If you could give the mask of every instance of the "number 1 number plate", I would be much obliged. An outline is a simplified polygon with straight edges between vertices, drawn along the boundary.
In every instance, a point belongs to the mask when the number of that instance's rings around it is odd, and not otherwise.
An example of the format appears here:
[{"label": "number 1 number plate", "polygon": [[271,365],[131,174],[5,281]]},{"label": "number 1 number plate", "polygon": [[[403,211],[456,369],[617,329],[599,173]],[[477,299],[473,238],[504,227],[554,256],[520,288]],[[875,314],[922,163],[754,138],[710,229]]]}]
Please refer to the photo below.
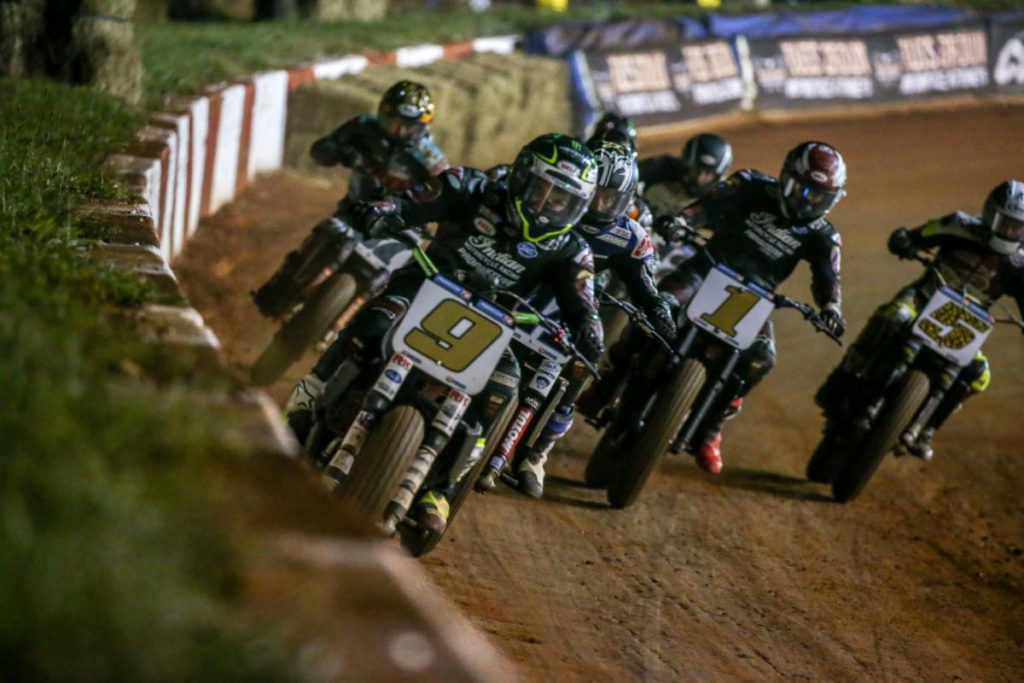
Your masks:
[{"label": "number 1 number plate", "polygon": [[749,348],[774,309],[772,301],[724,271],[715,268],[710,271],[687,309],[687,316],[691,322],[730,345],[741,350]]}]

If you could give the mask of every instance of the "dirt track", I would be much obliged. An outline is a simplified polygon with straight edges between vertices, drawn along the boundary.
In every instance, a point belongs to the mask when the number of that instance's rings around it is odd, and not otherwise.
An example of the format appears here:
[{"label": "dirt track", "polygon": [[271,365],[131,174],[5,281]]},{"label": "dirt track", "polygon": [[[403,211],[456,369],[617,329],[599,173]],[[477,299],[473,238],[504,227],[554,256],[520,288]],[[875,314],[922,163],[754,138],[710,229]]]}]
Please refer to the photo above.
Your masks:
[{"label": "dirt track", "polygon": [[[1024,340],[1010,327],[1000,327],[985,348],[993,364],[993,386],[954,417],[936,441],[937,457],[931,465],[908,459],[886,461],[862,498],[846,506],[830,503],[825,489],[802,480],[802,473],[821,426],[810,395],[842,352],[784,310],[776,315],[779,364],[725,431],[723,475],[704,475],[687,457],[664,462],[637,505],[625,511],[608,510],[601,495],[576,484],[596,435],[581,424],[553,460],[546,500],[534,502],[508,490],[471,499],[446,540],[424,563],[432,579],[519,667],[524,680],[788,680],[1021,680],[1024,676],[1024,475]],[[1005,178],[1024,175],[1024,108],[1006,106],[813,123],[759,123],[723,131],[734,145],[737,165],[776,173],[784,151],[802,139],[824,139],[843,151],[849,165],[849,195],[832,214],[844,240],[845,311],[854,335],[875,306],[918,272],[886,254],[884,243],[889,230],[960,208],[976,213],[988,189]],[[272,334],[246,297],[320,217],[329,213],[341,188],[288,173],[261,180],[239,200],[204,224],[175,268],[190,297],[222,341],[230,361],[242,371]],[[810,299],[804,267],[783,288],[792,297]],[[313,358],[307,358],[272,390],[280,401]],[[680,142],[643,149],[647,153],[678,150]]]}]

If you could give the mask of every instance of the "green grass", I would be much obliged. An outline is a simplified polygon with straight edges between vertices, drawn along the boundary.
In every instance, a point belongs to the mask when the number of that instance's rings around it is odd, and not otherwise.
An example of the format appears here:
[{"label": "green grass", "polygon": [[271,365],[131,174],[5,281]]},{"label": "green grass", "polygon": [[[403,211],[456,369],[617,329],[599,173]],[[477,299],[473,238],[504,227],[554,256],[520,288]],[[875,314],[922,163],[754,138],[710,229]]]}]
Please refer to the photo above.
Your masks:
[{"label": "green grass", "polygon": [[[292,66],[301,62],[372,50],[385,50],[421,43],[444,43],[486,36],[520,33],[559,22],[640,17],[655,18],[705,14],[695,4],[663,2],[630,4],[600,2],[596,3],[571,3],[566,13],[556,13],[519,6],[502,6],[478,13],[466,11],[446,12],[409,11],[371,22],[319,23],[308,21],[249,22],[244,21],[166,22],[136,25],[136,34],[145,69],[144,96],[146,104],[156,108],[164,94],[192,92],[205,85],[246,75],[259,70]],[[1017,4],[1011,0],[980,0],[948,3],[982,11],[1011,8]],[[773,3],[771,10],[828,9],[846,7],[864,3],[846,2],[817,2],[794,6]],[[726,2],[721,11],[736,13],[755,11],[751,2]]]},{"label": "green grass", "polygon": [[321,23],[302,21],[261,22],[225,21],[188,23],[178,22],[143,24],[136,27],[136,33],[146,72],[144,89],[147,102],[156,102],[163,94],[192,91],[203,85],[251,73],[261,69],[286,67],[305,61],[363,51],[392,49],[419,43],[444,43],[484,36],[513,34],[561,21],[638,16],[677,16],[696,13],[694,5],[666,3],[627,6],[599,3],[573,6],[565,13],[559,14],[520,7],[502,7],[483,12],[409,12],[372,22]]},{"label": "green grass", "polygon": [[212,516],[217,499],[208,471],[211,465],[242,457],[221,444],[212,423],[197,417],[184,386],[132,379],[149,352],[116,325],[113,312],[154,300],[152,291],[135,278],[100,267],[74,249],[81,235],[72,210],[79,199],[117,197],[117,192],[100,166],[105,156],[130,142],[137,116],[111,98],[85,90],[41,82],[0,80],[0,331],[0,385],[3,389],[0,432],[0,678],[7,680],[255,680],[284,677],[284,661],[233,616],[234,578],[231,549]]}]

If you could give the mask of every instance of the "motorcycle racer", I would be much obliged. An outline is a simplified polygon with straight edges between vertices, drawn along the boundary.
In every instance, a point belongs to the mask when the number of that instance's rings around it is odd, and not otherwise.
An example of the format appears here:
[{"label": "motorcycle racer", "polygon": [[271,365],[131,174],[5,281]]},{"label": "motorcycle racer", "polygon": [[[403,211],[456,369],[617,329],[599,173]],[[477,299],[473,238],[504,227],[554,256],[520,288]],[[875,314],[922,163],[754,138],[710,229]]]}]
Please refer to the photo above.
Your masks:
[{"label": "motorcycle racer", "polygon": [[656,205],[657,213],[675,213],[707,193],[713,186],[724,178],[732,166],[733,156],[731,145],[721,136],[710,133],[702,133],[690,138],[685,144],[679,156],[662,155],[639,160],[639,167],[642,184],[641,191],[648,200]]},{"label": "motorcycle racer", "polygon": [[[985,201],[981,215],[972,215],[960,211],[930,220],[912,229],[899,228],[889,236],[888,251],[902,259],[914,258],[920,251],[934,250],[940,275],[954,288],[963,288],[987,309],[1004,294],[1013,297],[1020,312],[1024,313],[1024,182],[1009,179],[992,189]],[[835,412],[845,394],[856,381],[871,352],[897,336],[910,324],[939,285],[938,277],[930,271],[897,293],[893,299],[876,310],[841,362],[817,392],[815,399],[829,420]],[[987,389],[991,377],[988,360],[979,349],[971,363],[962,369],[925,426],[912,443],[903,443],[909,452],[929,461],[935,452],[931,443],[935,433],[966,399]]]},{"label": "motorcycle racer", "polygon": [[[610,269],[624,284],[632,301],[646,313],[659,333],[666,337],[675,335],[675,323],[669,303],[659,295],[654,277],[657,267],[655,254],[648,232],[625,214],[632,202],[638,180],[636,163],[630,150],[615,142],[591,138],[586,145],[594,152],[598,167],[597,190],[587,211],[575,228],[586,240],[594,254],[596,273]],[[521,460],[518,475],[519,490],[536,499],[542,496],[546,461],[554,445],[571,429],[576,401],[590,380],[590,374],[582,363],[577,362],[569,367],[569,384],[562,398],[538,439]]]},{"label": "motorcycle racer", "polygon": [[[399,216],[409,225],[437,222],[441,225],[427,253],[432,265],[447,276],[481,292],[496,287],[527,296],[543,284],[552,288],[564,321],[580,351],[595,362],[604,351],[593,288],[593,253],[582,236],[571,229],[584,213],[596,188],[597,170],[593,153],[578,141],[565,135],[549,134],[538,137],[520,150],[506,182],[496,182],[479,173],[463,174],[459,168],[443,173],[440,193],[431,201],[418,203],[398,198],[355,207],[365,224],[387,215]],[[414,264],[396,272],[384,293],[362,310],[294,390],[285,410],[300,439],[315,399],[325,382],[346,357],[357,357],[361,364],[375,362],[383,335],[407,308],[425,276],[421,266]],[[470,416],[487,429],[516,391],[520,374],[514,355],[507,351],[484,391],[472,400]],[[426,528],[440,532],[448,522],[447,494],[454,482],[450,479],[431,488],[414,506],[413,517]]]},{"label": "motorcycle racer", "polygon": [[332,244],[342,244],[349,236],[349,228],[344,219],[355,201],[380,199],[390,194],[410,193],[414,198],[424,191],[426,182],[449,167],[447,158],[433,140],[428,126],[434,116],[434,104],[427,87],[412,81],[398,81],[383,94],[376,114],[364,114],[351,119],[311,145],[310,155],[314,162],[323,166],[341,165],[353,170],[345,197],[339,201],[335,215],[318,223],[298,248],[290,252],[270,280],[254,292],[253,297],[262,314],[275,317],[282,314],[281,306],[291,302],[280,294],[293,285],[294,275],[312,255]]},{"label": "motorcycle racer", "polygon": [[[680,217],[664,216],[657,220],[666,235],[688,223],[688,227],[713,233],[705,247],[710,256],[772,291],[788,277],[801,259],[809,262],[812,274],[812,295],[821,310],[823,321],[834,334],[841,335],[845,327],[841,311],[840,236],[825,217],[845,193],[846,166],[838,151],[823,142],[803,142],[792,149],[785,158],[779,180],[754,170],[740,170],[680,213]],[[696,461],[701,468],[712,473],[721,472],[721,428],[726,419],[737,412],[745,395],[773,368],[776,355],[771,321],[763,326],[755,343],[743,353],[730,380],[711,408],[697,432]],[[698,289],[712,264],[701,254],[685,262],[658,285],[680,303],[683,311]],[[603,376],[587,404],[597,404],[613,390],[631,349],[626,342],[612,349],[613,371]]]}]

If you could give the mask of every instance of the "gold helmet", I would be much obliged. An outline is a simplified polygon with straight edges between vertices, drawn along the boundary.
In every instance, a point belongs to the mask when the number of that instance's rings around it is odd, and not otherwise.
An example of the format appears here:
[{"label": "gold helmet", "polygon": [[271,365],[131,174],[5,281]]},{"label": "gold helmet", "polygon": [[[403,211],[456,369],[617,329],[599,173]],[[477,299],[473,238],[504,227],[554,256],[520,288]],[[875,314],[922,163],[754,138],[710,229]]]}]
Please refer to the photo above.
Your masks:
[{"label": "gold helmet", "polygon": [[434,116],[434,104],[429,91],[424,85],[413,81],[403,80],[392,85],[384,94],[379,105],[378,114],[390,117],[401,117],[407,123],[430,123]]}]

